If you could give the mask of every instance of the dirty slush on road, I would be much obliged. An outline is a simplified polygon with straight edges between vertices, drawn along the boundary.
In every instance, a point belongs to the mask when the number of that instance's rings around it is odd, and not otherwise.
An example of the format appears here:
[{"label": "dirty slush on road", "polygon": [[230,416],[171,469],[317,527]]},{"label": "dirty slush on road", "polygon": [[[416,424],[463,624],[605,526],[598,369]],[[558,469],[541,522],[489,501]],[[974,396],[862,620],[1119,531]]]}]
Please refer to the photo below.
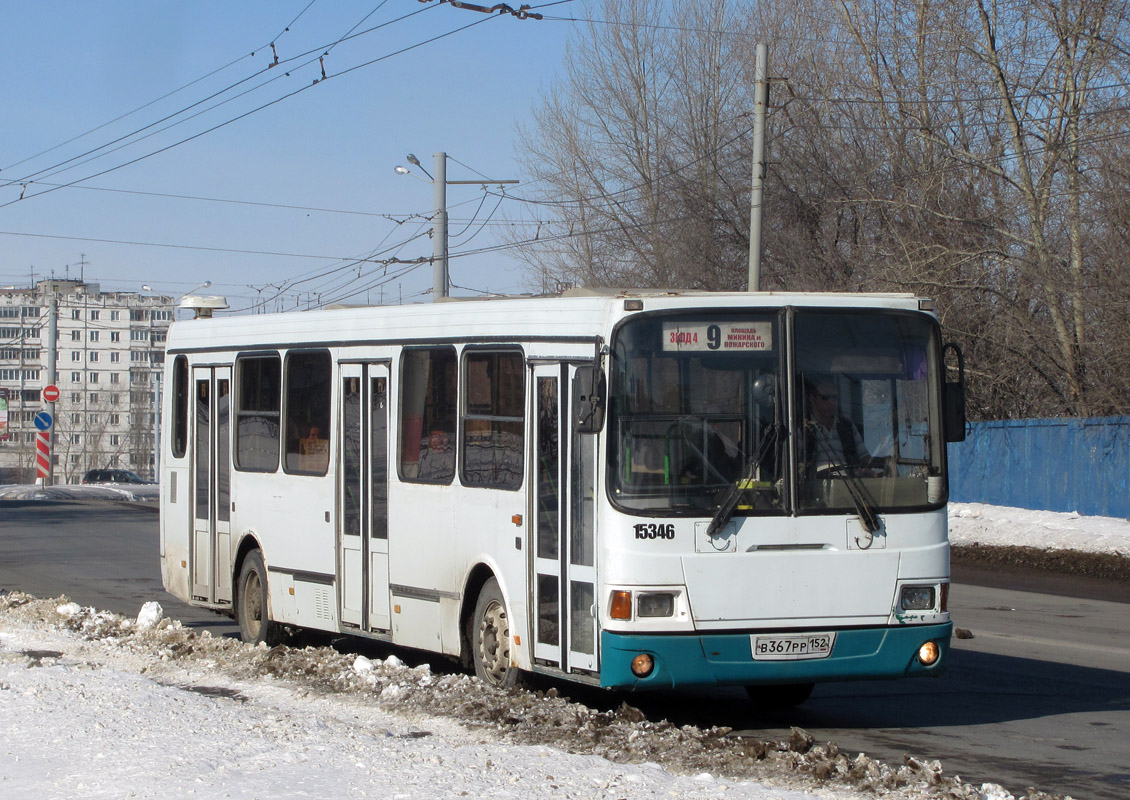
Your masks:
[{"label": "dirty slush on road", "polygon": [[[594,754],[618,763],[655,763],[675,774],[707,772],[725,778],[765,782],[794,789],[843,789],[883,796],[931,799],[976,800],[984,796],[978,789],[944,773],[940,763],[906,756],[902,765],[888,765],[861,754],[849,756],[832,743],[817,743],[806,731],[794,727],[788,740],[774,741],[730,736],[730,728],[689,726],[648,720],[642,712],[626,703],[613,710],[598,710],[559,696],[556,688],[498,690],[462,673],[441,674],[425,664],[409,667],[393,654],[382,659],[342,653],[328,646],[255,646],[193,630],[166,618],[135,620],[71,603],[65,597],[41,599],[15,591],[0,594],[0,616],[20,626],[71,632],[110,657],[117,651],[142,660],[144,674],[155,681],[184,682],[184,673],[206,671],[211,685],[222,677],[236,683],[268,678],[302,692],[347,695],[387,712],[441,716],[511,744],[544,745],[571,753]],[[238,688],[209,685],[199,690],[238,697]],[[1024,796],[1032,800],[1060,800],[1064,797],[1029,789]]]}]

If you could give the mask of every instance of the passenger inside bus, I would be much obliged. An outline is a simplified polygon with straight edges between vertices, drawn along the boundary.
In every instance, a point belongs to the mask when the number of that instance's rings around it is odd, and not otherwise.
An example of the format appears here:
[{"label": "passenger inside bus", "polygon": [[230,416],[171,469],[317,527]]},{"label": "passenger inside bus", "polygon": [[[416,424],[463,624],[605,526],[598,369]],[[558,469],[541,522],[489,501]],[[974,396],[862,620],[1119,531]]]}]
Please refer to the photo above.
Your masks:
[{"label": "passenger inside bus", "polygon": [[418,479],[424,481],[445,482],[450,480],[454,474],[454,466],[455,456],[450,435],[442,429],[435,429],[430,432],[425,446],[421,452],[419,466]]}]

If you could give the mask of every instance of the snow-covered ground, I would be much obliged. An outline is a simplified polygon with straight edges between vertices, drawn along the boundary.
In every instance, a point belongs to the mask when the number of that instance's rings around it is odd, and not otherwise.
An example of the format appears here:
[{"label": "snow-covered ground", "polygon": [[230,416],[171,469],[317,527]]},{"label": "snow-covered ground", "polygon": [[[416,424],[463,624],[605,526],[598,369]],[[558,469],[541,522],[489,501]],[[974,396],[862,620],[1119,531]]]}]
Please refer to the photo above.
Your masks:
[{"label": "snow-covered ground", "polygon": [[1024,546],[1048,550],[1072,550],[1130,556],[1130,521],[1118,518],[1082,516],[1078,514],[1042,511],[969,503],[951,505],[949,509],[949,527],[951,543],[958,546],[971,544]]},{"label": "snow-covered ground", "polygon": [[[433,673],[426,665],[410,668],[391,655],[383,659],[341,654],[326,648],[258,648],[196,632],[162,617],[155,603],[145,604],[135,621],[61,600],[37,599],[0,587],[0,797],[77,798],[320,798],[324,797],[427,798],[676,798],[778,800],[872,798],[955,798],[1003,800],[1012,796],[995,784],[972,787],[942,773],[942,764],[914,760],[891,766],[813,742],[798,730],[785,742],[755,742],[726,738],[727,729],[703,730],[647,721],[631,707],[601,712],[543,692],[491,690],[467,675]],[[962,503],[951,510],[951,534],[955,543],[1006,544],[1130,554],[1130,522]]]}]

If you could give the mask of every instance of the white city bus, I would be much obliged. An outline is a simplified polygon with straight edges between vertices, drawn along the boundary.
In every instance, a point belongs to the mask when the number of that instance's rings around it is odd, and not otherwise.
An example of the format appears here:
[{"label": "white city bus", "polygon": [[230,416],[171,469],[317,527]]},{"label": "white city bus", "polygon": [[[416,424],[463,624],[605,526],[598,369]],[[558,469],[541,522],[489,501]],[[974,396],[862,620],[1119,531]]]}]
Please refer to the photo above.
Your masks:
[{"label": "white city bus", "polygon": [[525,671],[611,687],[645,689],[705,685],[768,687],[775,703],[800,703],[819,681],[939,674],[949,648],[946,442],[964,435],[961,381],[944,382],[946,352],[930,302],[908,295],[874,295],[612,291],[551,298],[520,298],[177,321],[168,331],[161,463],[161,557],[164,588],[187,602],[234,616],[246,641],[273,643],[293,627],[351,634],[458,657],[488,683],[511,686]]}]

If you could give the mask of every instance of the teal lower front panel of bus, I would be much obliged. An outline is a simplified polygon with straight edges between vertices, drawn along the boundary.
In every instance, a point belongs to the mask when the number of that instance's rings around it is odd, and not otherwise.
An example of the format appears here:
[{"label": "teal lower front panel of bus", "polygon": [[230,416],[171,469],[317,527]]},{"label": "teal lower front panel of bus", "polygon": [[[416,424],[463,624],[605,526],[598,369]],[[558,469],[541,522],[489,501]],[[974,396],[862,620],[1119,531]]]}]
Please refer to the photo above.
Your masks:
[{"label": "teal lower front panel of bus", "polygon": [[[755,659],[753,655],[753,636],[766,634],[739,633],[654,635],[602,632],[600,681],[603,687],[646,690],[696,686],[778,684],[939,675],[946,666],[953,623],[842,630],[836,631],[830,654],[822,658],[772,659]],[[649,675],[639,678],[631,670],[632,660],[640,654],[650,655],[655,664]],[[927,667],[918,658],[919,647],[932,640],[939,648],[939,659]]]}]

